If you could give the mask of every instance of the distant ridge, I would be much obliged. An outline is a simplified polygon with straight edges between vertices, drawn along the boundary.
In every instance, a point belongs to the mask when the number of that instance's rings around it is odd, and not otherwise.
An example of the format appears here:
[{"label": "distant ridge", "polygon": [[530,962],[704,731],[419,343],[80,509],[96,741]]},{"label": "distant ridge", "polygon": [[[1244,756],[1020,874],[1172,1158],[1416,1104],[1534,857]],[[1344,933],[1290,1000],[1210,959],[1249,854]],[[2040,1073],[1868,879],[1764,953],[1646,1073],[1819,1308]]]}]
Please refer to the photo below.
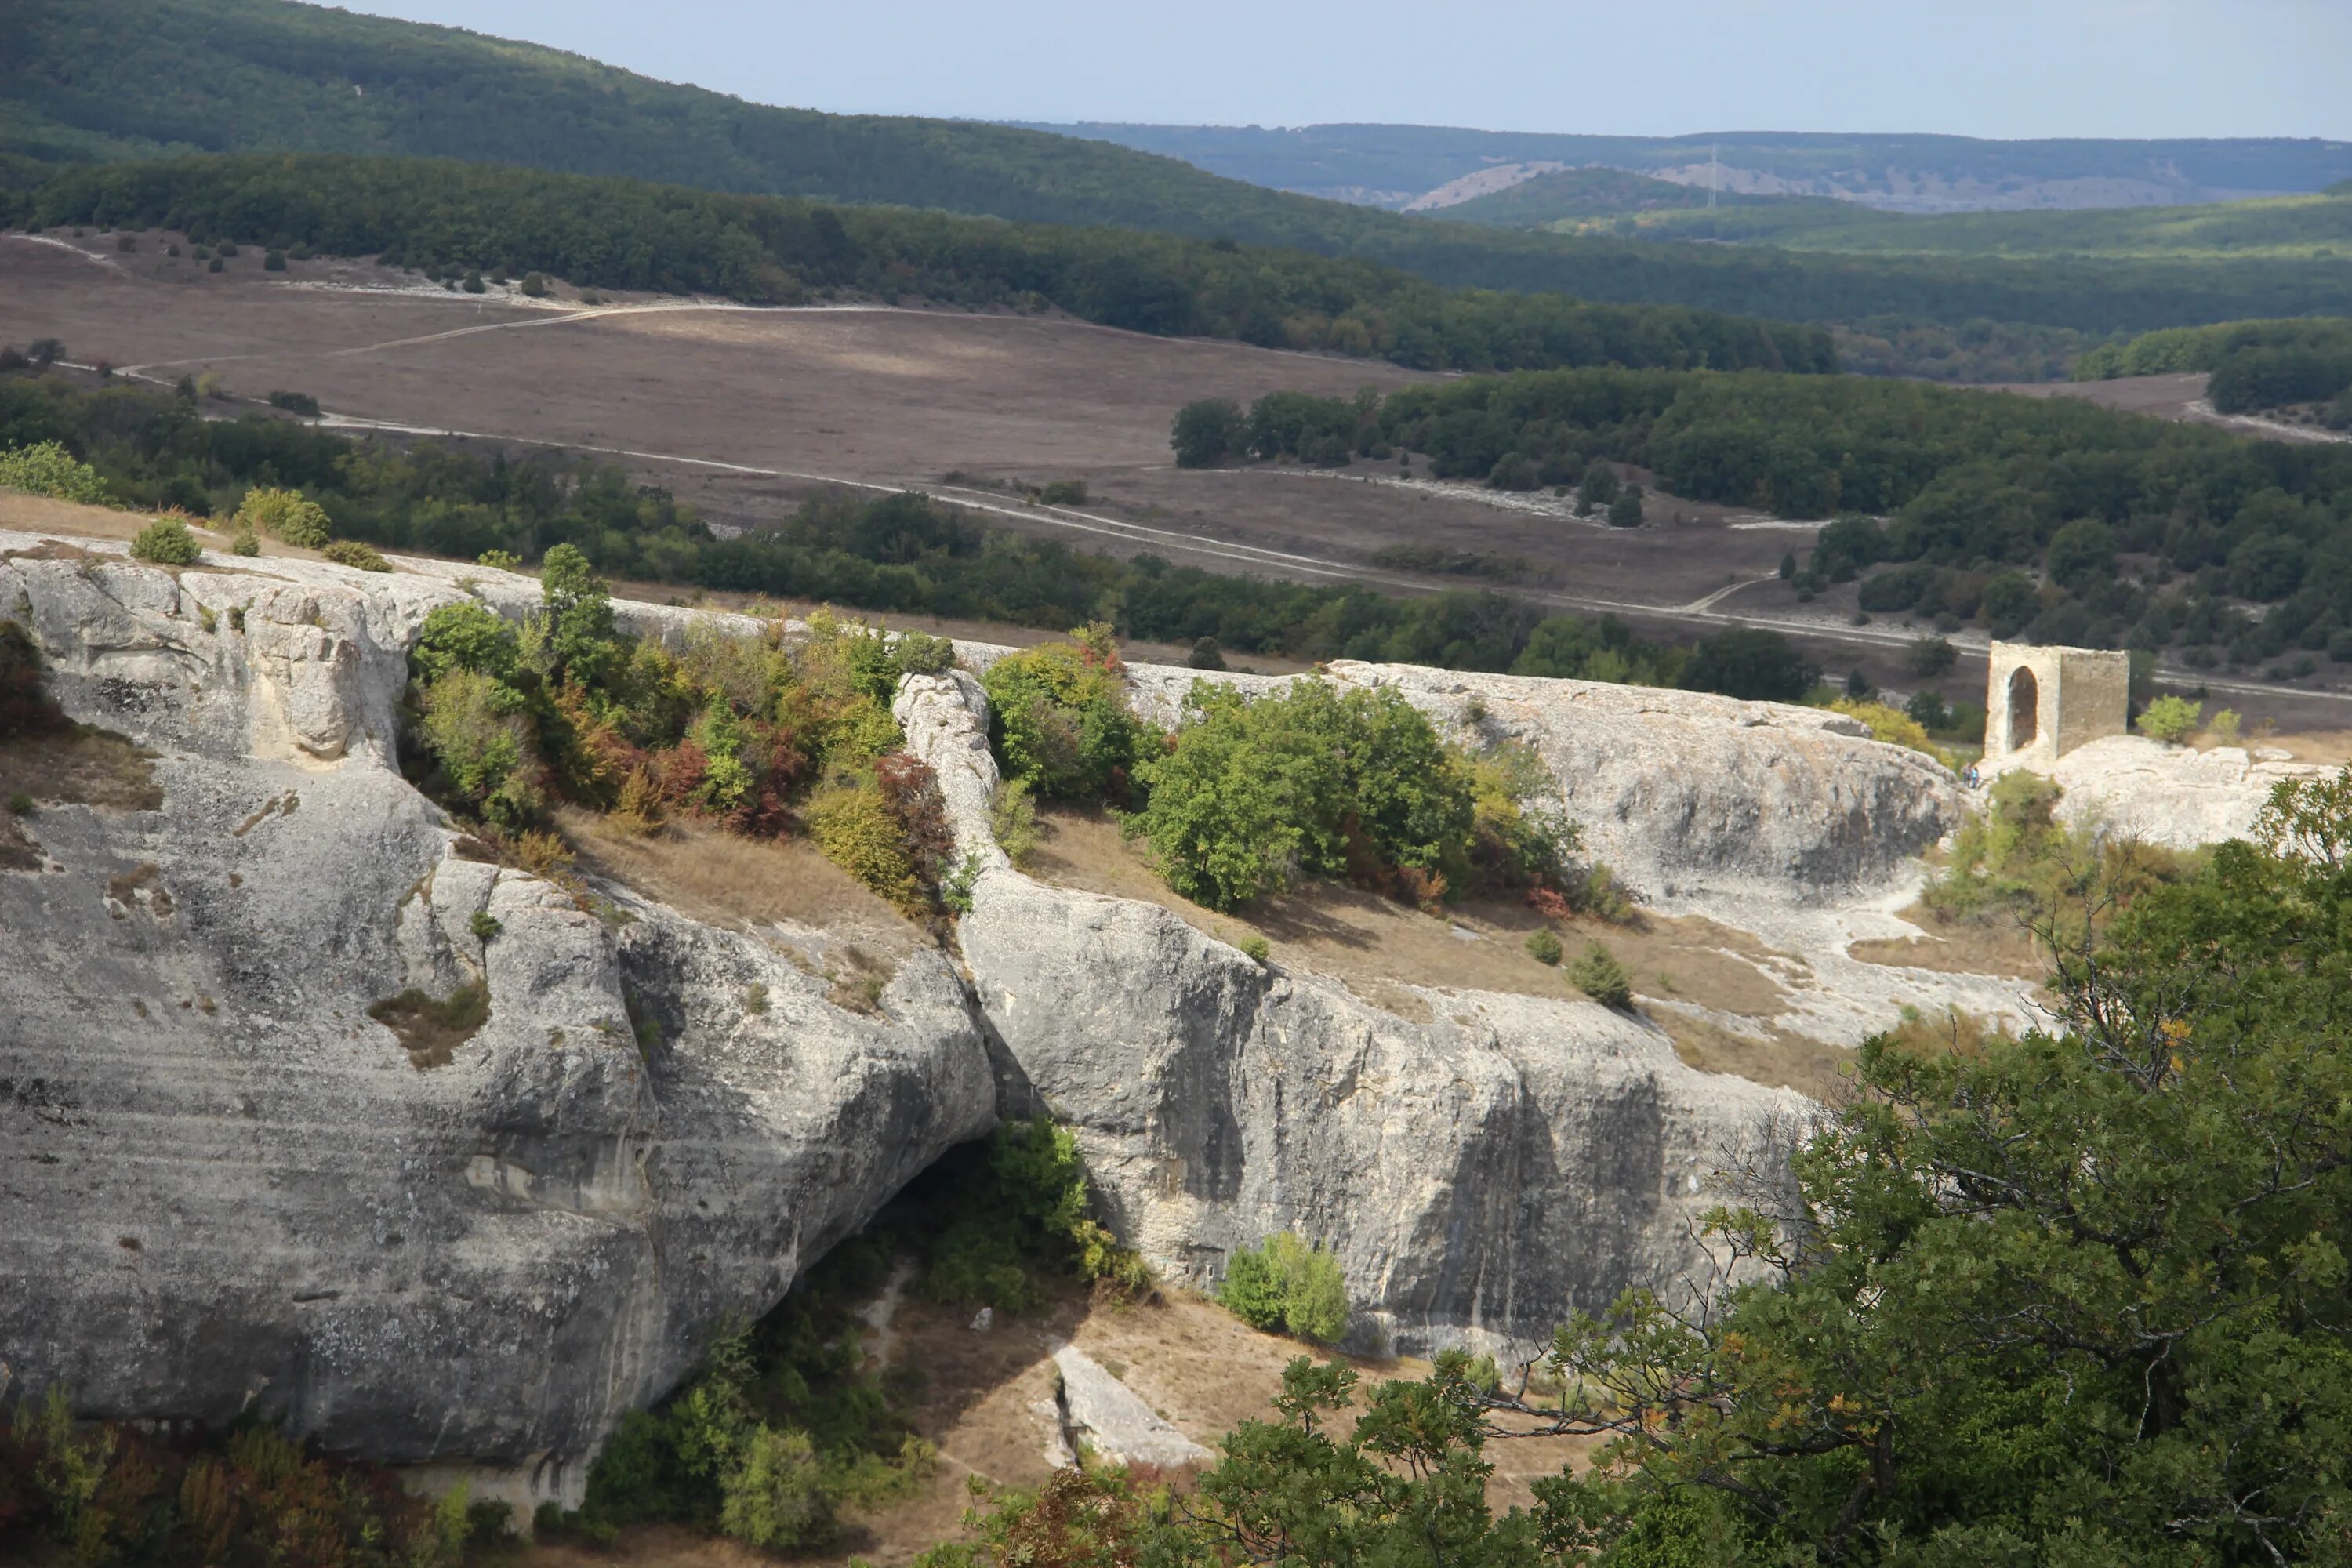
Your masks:
[{"label": "distant ridge", "polygon": [[1602,166],[1701,184],[1711,155],[1719,156],[1727,192],[1837,197],[1898,211],[2030,210],[2215,202],[2273,195],[2309,194],[2352,176],[2352,143],[2313,139],[1995,141],[1937,135],[1726,132],[1663,138],[1532,133],[1389,124],[1331,124],[1290,128],[1027,122],[1030,126],[1184,159],[1208,171],[1279,189],[1402,209],[1431,191],[1475,172],[1502,164]]}]

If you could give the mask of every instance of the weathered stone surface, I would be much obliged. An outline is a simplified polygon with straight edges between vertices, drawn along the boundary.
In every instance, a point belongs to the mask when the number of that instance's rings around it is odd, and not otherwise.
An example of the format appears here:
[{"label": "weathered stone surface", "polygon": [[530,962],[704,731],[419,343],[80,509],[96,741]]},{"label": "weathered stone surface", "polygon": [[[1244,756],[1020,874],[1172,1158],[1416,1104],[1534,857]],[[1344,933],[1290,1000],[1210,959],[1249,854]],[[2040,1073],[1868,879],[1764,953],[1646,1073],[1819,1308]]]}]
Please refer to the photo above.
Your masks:
[{"label": "weathered stone surface", "polygon": [[[660,1394],[691,1365],[721,1312],[761,1310],[803,1267],[947,1145],[1042,1103],[1075,1122],[1111,1223],[1176,1279],[1213,1279],[1231,1249],[1287,1227],[1335,1247],[1360,1307],[1357,1338],[1402,1348],[1523,1339],[1633,1283],[1670,1284],[1699,1261],[1686,1231],[1716,1170],[1808,1112],[1801,1097],[1686,1069],[1646,1023],[1586,1003],[1424,988],[1425,1025],[1367,1005],[1333,980],[1262,967],[1157,907],[1042,886],[1010,868],[987,829],[994,779],[979,685],[966,673],[908,680],[897,706],[913,748],[937,768],[961,847],[982,861],[961,940],[969,984],[932,952],[904,962],[871,1017],[846,1014],[761,934],[707,928],[615,889],[607,906],[457,854],[455,834],[392,767],[404,650],[430,609],[467,594],[519,616],[536,595],[528,578],[422,562],[395,574],[211,557],[178,575],[120,561],[0,559],[0,613],[36,628],[68,710],[155,748],[163,809],[127,816],[56,805],[35,819],[46,870],[0,873],[0,1352],[21,1385],[65,1380],[92,1413],[221,1416],[251,1405],[333,1446],[408,1462],[525,1465],[541,1491],[563,1496],[619,1411]],[[1829,714],[1608,687],[1340,665],[1334,679],[1395,685],[1458,735],[1524,739],[1544,757],[1597,852],[1660,899],[1806,907],[1871,888],[1958,818],[1949,775]],[[442,1065],[424,1068],[367,1007],[412,987],[437,997],[485,984],[489,1019]],[[620,605],[622,623],[646,635],[688,636],[692,612]],[[1167,708],[1192,672],[1138,668],[1139,699]]]},{"label": "weathered stone surface", "polygon": [[1157,1415],[1143,1399],[1094,1359],[1075,1347],[1064,1343],[1052,1356],[1059,1382],[1058,1414],[1065,1436],[1057,1463],[1075,1467],[1080,1460],[1070,1452],[1069,1436],[1112,1463],[1171,1468],[1211,1461],[1215,1457]]},{"label": "weathered stone surface", "polygon": [[[637,903],[604,919],[547,881],[457,857],[457,835],[392,768],[393,704],[415,626],[457,592],[407,576],[316,582],[22,558],[0,562],[0,612],[36,628],[68,711],[154,748],[162,809],[126,815],[52,804],[36,816],[46,869],[0,874],[0,1353],[19,1389],[62,1382],[89,1414],[224,1419],[253,1408],[329,1447],[398,1462],[521,1468],[532,1494],[576,1499],[584,1460],[624,1410],[658,1396],[691,1368],[721,1314],[761,1312],[809,1263],[944,1149],[993,1125],[992,1080],[979,1022],[945,959],[927,952],[901,965],[873,1017],[846,1014],[766,942]],[[369,1005],[413,987],[436,997],[485,983],[488,1021],[443,1064],[421,1068]],[[641,1048],[631,1011],[661,1031]]]},{"label": "weathered stone surface", "polygon": [[[980,877],[961,937],[976,990],[999,1039],[1007,1114],[1043,1108],[1073,1123],[1111,1223],[1169,1276],[1202,1284],[1217,1279],[1231,1251],[1287,1228],[1333,1248],[1360,1309],[1354,1341],[1413,1351],[1465,1339],[1489,1344],[1541,1336],[1568,1307],[1601,1308],[1629,1284],[1671,1285],[1700,1264],[1688,1224],[1713,1199],[1708,1178],[1740,1153],[1784,1133],[1810,1110],[1801,1096],[1687,1069],[1654,1028],[1588,1002],[1423,989],[1433,1021],[1418,1025],[1360,1001],[1335,981],[1263,967],[1157,906],[1045,886],[1000,863]],[[975,755],[961,740],[943,689],[914,742],[950,761]],[[978,691],[963,687],[963,732],[985,732]],[[985,832],[966,816],[979,789],[950,796],[962,835]]]},{"label": "weathered stone surface", "polygon": [[2201,752],[2142,737],[2120,735],[2092,741],[2042,768],[2064,789],[2056,815],[2071,826],[2094,824],[2103,832],[2175,848],[2188,848],[2246,836],[2276,784],[2331,771],[2290,760],[2284,752],[2252,752],[2241,746],[2221,746]]}]

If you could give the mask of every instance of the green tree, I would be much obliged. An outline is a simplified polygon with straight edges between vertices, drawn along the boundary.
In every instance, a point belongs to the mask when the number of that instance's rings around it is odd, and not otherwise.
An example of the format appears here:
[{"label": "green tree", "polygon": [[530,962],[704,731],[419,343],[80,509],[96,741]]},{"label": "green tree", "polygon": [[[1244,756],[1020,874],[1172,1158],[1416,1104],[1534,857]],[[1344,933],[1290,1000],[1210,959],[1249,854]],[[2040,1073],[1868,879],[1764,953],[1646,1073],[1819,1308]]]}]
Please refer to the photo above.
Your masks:
[{"label": "green tree", "polygon": [[1241,453],[1245,439],[1246,421],[1241,407],[1231,399],[1207,398],[1185,404],[1174,417],[1171,444],[1179,468],[1212,468]]},{"label": "green tree", "polygon": [[1615,468],[1606,460],[1596,458],[1585,469],[1577,492],[1577,510],[1580,515],[1608,507],[1619,497],[1620,482]]},{"label": "green tree", "polygon": [[1784,636],[1768,629],[1741,627],[1702,639],[1684,667],[1679,685],[1687,689],[1713,691],[1748,700],[1800,701],[1820,680],[1819,668],[1805,659]]},{"label": "green tree", "polygon": [[547,552],[541,566],[542,605],[540,624],[541,646],[552,678],[559,682],[568,679],[593,687],[616,669],[622,652],[616,641],[608,586],[579,548],[562,542]]},{"label": "green tree", "polygon": [[766,1552],[803,1552],[829,1545],[839,1531],[824,1466],[807,1433],[778,1430],[761,1425],[752,1432],[723,1483],[719,1528],[726,1534]]},{"label": "green tree", "polygon": [[1629,484],[1622,489],[1608,509],[1608,520],[1612,527],[1633,528],[1641,526],[1644,521],[1643,498],[1640,486]]}]

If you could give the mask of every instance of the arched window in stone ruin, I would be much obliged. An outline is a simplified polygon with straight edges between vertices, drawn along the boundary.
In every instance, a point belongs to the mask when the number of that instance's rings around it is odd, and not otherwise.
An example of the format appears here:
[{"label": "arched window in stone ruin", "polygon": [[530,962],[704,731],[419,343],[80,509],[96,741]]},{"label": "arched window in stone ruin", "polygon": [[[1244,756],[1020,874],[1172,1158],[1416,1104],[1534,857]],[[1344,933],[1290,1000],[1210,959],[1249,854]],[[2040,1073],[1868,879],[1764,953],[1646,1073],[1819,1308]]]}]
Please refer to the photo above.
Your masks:
[{"label": "arched window in stone ruin", "polygon": [[2008,689],[2009,749],[2014,752],[2032,745],[2038,736],[2039,682],[2031,669],[2021,667],[2011,672]]}]

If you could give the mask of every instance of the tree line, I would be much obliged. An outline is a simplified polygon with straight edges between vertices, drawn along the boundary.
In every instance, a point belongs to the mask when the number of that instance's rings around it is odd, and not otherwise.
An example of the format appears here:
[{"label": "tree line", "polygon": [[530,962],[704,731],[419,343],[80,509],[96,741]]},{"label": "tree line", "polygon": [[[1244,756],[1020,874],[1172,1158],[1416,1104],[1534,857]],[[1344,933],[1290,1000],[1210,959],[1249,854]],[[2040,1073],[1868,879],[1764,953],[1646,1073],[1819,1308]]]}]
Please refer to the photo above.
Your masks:
[{"label": "tree line", "polygon": [[1596,460],[1649,469],[1665,493],[1801,519],[1829,519],[1807,561],[1784,569],[1805,590],[1887,566],[1861,585],[1864,610],[1910,611],[1958,626],[1977,620],[2000,636],[2083,646],[2179,648],[2192,665],[2284,660],[2308,675],[2319,654],[2352,662],[2352,449],[2252,440],[2062,399],[2040,399],[1860,378],[1583,370],[1469,378],[1352,400],[1276,392],[1250,407],[1199,403],[1178,413],[1171,438],[1180,463],[1213,463],[1238,457],[1329,464],[1423,452],[1437,476],[1518,489],[1580,485]]},{"label": "tree line", "polygon": [[1822,330],[1670,306],[1596,306],[1554,294],[1438,287],[1378,262],[1110,228],[1039,226],[894,207],[856,207],[456,162],[309,155],[209,157],[68,167],[29,192],[0,197],[0,218],[26,226],[165,227],[205,244],[218,241],[380,258],[438,277],[492,271],[553,274],[581,286],[716,295],[753,303],[787,304],[839,292],[966,307],[1063,310],[1087,321],[1160,336],[1202,336],[1385,359],[1415,368],[1501,369],[1603,363],[1834,371],[1835,353]]},{"label": "tree line", "polygon": [[913,493],[868,499],[838,491],[817,494],[772,526],[722,539],[667,490],[635,483],[618,464],[551,452],[520,458],[459,443],[351,437],[266,414],[207,420],[192,384],[172,393],[117,384],[89,389],[28,368],[0,375],[0,452],[54,441],[93,467],[111,500],[226,519],[256,486],[299,489],[323,510],[333,537],[465,560],[500,551],[527,563],[567,544],[606,576],[842,605],[873,612],[985,619],[1055,630],[1102,620],[1128,637],[1312,660],[1339,658],[1707,689],[1744,697],[1797,700],[1818,674],[1771,634],[1728,633],[1691,648],[1643,641],[1618,621],[1549,615],[1523,598],[1466,589],[1417,597],[1210,572],[1148,555],[1120,559],[982,524],[962,510]]}]

